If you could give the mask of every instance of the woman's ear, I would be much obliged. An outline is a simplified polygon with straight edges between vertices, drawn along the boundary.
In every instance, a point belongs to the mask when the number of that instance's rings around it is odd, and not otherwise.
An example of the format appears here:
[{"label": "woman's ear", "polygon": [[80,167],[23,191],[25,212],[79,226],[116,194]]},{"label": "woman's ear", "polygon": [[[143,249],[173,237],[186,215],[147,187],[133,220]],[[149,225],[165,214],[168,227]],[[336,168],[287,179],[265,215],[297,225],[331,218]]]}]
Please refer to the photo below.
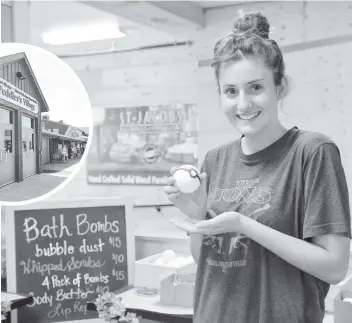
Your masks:
[{"label": "woman's ear", "polygon": [[278,86],[277,87],[277,99],[280,100],[284,99],[288,93],[289,89],[289,81],[287,77],[285,76],[283,76],[281,82],[282,83]]}]

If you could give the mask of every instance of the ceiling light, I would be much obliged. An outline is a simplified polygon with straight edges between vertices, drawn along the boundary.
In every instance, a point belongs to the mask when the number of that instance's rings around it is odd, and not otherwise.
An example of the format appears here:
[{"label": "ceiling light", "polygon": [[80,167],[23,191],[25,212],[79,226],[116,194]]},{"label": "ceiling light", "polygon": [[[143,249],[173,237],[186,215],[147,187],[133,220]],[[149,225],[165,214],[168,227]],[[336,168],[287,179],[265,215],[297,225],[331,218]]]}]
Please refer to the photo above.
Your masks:
[{"label": "ceiling light", "polygon": [[127,36],[120,31],[117,24],[108,24],[103,24],[74,26],[56,29],[51,30],[42,34],[42,39],[44,43],[52,45],[61,45],[94,41],[98,40],[102,40],[120,38]]}]

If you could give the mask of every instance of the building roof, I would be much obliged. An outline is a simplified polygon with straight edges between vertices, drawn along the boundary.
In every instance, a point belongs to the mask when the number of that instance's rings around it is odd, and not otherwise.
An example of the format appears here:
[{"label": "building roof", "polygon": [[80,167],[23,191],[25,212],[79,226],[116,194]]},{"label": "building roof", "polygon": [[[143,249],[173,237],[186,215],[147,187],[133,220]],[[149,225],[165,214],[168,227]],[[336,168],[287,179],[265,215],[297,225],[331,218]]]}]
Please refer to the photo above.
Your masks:
[{"label": "building roof", "polygon": [[89,133],[89,127],[77,127],[78,129],[82,131],[88,135]]},{"label": "building roof", "polygon": [[29,77],[30,75],[31,81],[35,86],[38,92],[40,97],[39,99],[41,102],[41,111],[43,112],[47,112],[49,111],[49,107],[46,100],[44,95],[36,78],[34,72],[28,59],[25,53],[24,52],[20,52],[20,53],[8,55],[6,56],[0,57],[0,63],[3,64],[12,62],[17,61],[22,61],[24,64],[24,66],[27,70]]},{"label": "building roof", "polygon": [[46,119],[42,119],[42,121],[44,124],[45,125],[45,129],[58,129],[60,135],[65,135],[69,127],[69,125],[59,122]]},{"label": "building roof", "polygon": [[[42,118],[42,125],[44,125],[44,129],[42,131],[43,134],[52,137],[57,137],[57,138],[73,140],[80,141],[87,141],[89,137],[83,136],[82,132],[86,133],[80,128],[63,123],[64,122],[55,121],[48,119]],[[49,130],[57,129],[59,133],[53,132],[47,130],[51,129]],[[74,137],[73,132],[77,134]]]},{"label": "building roof", "polygon": [[86,137],[71,137],[63,135],[48,131],[44,130],[42,130],[42,134],[44,137],[55,138],[59,139],[72,141],[87,142],[88,140],[88,138]]},{"label": "building roof", "polygon": [[[69,127],[73,127],[78,130],[83,132],[88,135],[89,135],[89,127],[78,127],[67,124],[62,121],[55,121],[48,119],[43,118],[42,120],[45,120],[45,123],[49,125],[54,129],[61,129],[65,132],[62,133],[65,133],[68,129]],[[61,131],[60,132],[61,134]]]}]

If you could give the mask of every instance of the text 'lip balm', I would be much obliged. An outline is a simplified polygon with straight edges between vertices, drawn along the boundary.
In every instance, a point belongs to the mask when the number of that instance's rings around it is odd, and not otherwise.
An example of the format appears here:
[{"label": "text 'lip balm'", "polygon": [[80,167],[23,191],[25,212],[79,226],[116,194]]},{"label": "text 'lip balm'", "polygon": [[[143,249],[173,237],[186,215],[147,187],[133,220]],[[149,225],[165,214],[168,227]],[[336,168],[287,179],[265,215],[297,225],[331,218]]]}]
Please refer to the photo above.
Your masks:
[{"label": "text 'lip balm'", "polygon": [[173,175],[173,176],[175,180],[175,186],[183,193],[191,193],[197,190],[200,185],[201,181],[200,174],[199,170],[194,166],[192,165],[180,165],[176,170]]}]

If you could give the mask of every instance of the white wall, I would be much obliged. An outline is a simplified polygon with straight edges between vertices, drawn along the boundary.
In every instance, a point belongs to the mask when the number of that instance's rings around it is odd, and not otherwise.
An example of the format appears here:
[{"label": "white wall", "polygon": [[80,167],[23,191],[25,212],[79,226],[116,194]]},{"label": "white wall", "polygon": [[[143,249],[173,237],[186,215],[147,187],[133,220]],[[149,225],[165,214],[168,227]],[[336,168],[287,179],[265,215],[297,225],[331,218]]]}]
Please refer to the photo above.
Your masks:
[{"label": "white wall", "polygon": [[1,34],[0,38],[1,42],[12,42],[13,40],[12,16],[12,8],[11,3],[1,3],[1,26],[0,31],[1,29]]},{"label": "white wall", "polygon": [[[199,32],[197,41],[193,47],[170,48],[64,59],[74,69],[86,87],[94,107],[149,104],[166,104],[176,102],[194,102],[198,105],[200,117],[199,157],[201,161],[207,150],[238,136],[237,132],[228,124],[219,107],[213,72],[209,67],[197,68],[197,60],[211,58],[212,46],[217,39],[228,32],[233,18],[237,13],[237,7],[211,10],[207,14],[207,28]],[[349,147],[349,136],[352,131],[347,129],[352,117],[352,112],[349,106],[351,101],[352,65],[348,62],[352,49],[352,41],[340,45],[328,46],[285,54],[287,72],[293,83],[293,89],[284,103],[285,114],[281,114],[282,120],[289,125],[296,125],[302,128],[322,132],[332,137],[339,145],[350,187],[352,186],[352,153]],[[352,5],[347,2],[311,2],[304,4],[300,2],[273,2],[247,6],[249,10],[262,10],[266,14],[275,30],[273,36],[283,47],[306,41],[308,46],[310,41],[351,34],[352,28],[349,18],[352,14]],[[86,184],[85,169],[79,175],[59,196],[100,196],[132,193],[141,198],[156,202],[164,197],[160,189],[155,187],[93,186]],[[97,116],[99,111],[94,109]]]}]

